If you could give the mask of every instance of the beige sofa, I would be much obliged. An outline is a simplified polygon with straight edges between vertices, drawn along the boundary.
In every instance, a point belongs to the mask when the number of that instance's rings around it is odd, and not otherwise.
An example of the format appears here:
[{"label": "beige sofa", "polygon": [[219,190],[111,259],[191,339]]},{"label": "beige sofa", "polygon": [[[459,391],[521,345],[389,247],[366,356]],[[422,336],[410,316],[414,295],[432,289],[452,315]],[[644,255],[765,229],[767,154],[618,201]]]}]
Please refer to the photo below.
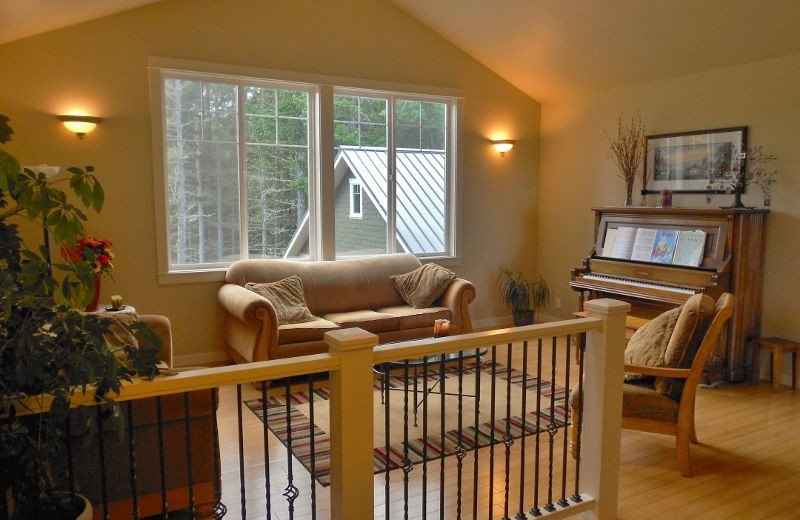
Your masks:
[{"label": "beige sofa", "polygon": [[[227,353],[230,359],[239,363],[326,352],[327,348],[323,341],[323,333],[340,328],[358,327],[378,335],[381,342],[398,341],[432,336],[434,319],[451,319],[451,335],[472,331],[468,305],[475,297],[474,285],[458,277],[430,308],[416,309],[406,304],[394,288],[390,276],[409,272],[421,266],[419,259],[411,254],[393,254],[338,261],[304,262],[277,260],[242,260],[231,265],[226,274],[225,283],[218,293],[219,301],[225,311],[224,338]],[[273,282],[296,274],[301,278],[309,310],[318,318],[313,321],[278,326],[275,312],[268,300],[243,287],[247,282]]]}]

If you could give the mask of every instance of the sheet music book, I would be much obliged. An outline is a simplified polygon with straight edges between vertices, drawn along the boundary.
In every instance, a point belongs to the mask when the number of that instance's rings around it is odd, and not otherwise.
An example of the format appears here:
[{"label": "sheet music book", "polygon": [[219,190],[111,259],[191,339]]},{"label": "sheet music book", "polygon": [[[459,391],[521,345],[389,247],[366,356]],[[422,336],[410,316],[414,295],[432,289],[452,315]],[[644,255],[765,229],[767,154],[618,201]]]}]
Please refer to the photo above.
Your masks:
[{"label": "sheet music book", "polygon": [[678,230],[670,229],[659,229],[656,234],[649,262],[669,264],[672,262],[678,237]]},{"label": "sheet music book", "polygon": [[674,256],[672,261],[673,265],[699,266],[702,260],[706,238],[706,233],[700,229],[696,231],[679,231]]},{"label": "sheet music book", "polygon": [[650,261],[657,230],[652,228],[638,228],[633,246],[632,254],[630,258],[633,260],[649,262]]},{"label": "sheet music book", "polygon": [[616,241],[617,230],[618,229],[614,228],[607,229],[602,251],[600,253],[601,256],[612,256],[614,245]]},{"label": "sheet music book", "polygon": [[614,244],[610,255],[606,255],[614,258],[625,259],[630,259],[633,251],[634,243],[636,236],[637,228],[625,227],[618,227]]}]

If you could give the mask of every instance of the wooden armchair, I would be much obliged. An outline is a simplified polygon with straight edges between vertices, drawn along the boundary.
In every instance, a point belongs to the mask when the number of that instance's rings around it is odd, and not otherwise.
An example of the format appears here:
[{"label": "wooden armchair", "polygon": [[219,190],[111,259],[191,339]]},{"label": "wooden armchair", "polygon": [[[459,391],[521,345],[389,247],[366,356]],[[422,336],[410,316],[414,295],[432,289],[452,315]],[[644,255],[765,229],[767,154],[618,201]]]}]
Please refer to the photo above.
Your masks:
[{"label": "wooden armchair", "polygon": [[[674,368],[625,365],[625,372],[665,378],[683,380],[682,390],[679,387],[679,400],[659,392],[655,388],[638,384],[628,383],[623,384],[623,409],[622,428],[675,436],[678,465],[682,476],[691,477],[690,456],[690,443],[697,443],[694,414],[696,391],[704,368],[717,342],[718,335],[733,312],[734,300],[732,293],[724,293],[717,301],[714,310],[714,316],[704,335],[690,368]],[[571,443],[573,456],[577,456],[577,426],[579,419],[576,398],[570,399],[573,416],[572,439]]]}]

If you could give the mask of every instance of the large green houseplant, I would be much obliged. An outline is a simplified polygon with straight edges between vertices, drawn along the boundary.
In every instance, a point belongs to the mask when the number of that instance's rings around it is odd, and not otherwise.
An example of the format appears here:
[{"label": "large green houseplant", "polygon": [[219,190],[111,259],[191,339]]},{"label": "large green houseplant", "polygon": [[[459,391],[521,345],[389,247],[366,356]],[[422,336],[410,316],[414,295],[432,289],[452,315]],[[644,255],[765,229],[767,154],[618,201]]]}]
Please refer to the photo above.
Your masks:
[{"label": "large green houseplant", "polygon": [[529,281],[521,271],[513,271],[505,267],[501,267],[498,279],[498,289],[501,299],[506,306],[512,310],[513,323],[516,327],[534,323],[534,311],[549,305],[551,297],[550,289],[545,280],[539,276],[533,281]]},{"label": "large green houseplant", "polygon": [[[80,312],[93,293],[95,275],[91,267],[94,259],[88,247],[86,257],[51,265],[51,255],[46,247],[29,247],[20,237],[16,220],[28,220],[40,229],[44,228],[53,246],[72,247],[83,233],[87,209],[101,210],[104,191],[90,168],[69,168],[65,178],[48,179],[46,175],[22,167],[16,158],[0,146],[0,469],[0,513],[16,520],[73,518],[83,503],[63,492],[64,475],[59,474],[57,461],[65,441],[65,426],[70,414],[70,401],[74,393],[94,386],[98,400],[107,402],[107,412],[120,428],[124,419],[110,396],[121,391],[121,383],[135,375],[151,377],[157,373],[156,356],[162,345],[157,337],[142,324],[136,323],[130,328],[139,346],[110,347],[105,340],[112,322],[98,315]],[[0,145],[7,143],[13,135],[7,117],[0,115]],[[46,409],[51,398],[52,402],[47,413],[35,413],[36,408]],[[92,420],[82,421],[89,435]],[[59,187],[65,182],[71,195]]]}]

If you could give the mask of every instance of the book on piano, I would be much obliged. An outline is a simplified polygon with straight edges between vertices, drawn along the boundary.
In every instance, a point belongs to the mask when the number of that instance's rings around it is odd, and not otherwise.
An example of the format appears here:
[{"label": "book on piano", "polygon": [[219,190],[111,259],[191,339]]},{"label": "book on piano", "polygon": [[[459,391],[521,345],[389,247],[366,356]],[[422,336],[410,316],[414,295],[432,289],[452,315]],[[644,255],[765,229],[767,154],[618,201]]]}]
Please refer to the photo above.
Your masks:
[{"label": "book on piano", "polygon": [[672,263],[679,234],[678,230],[672,229],[659,229],[655,236],[649,262],[668,264]]},{"label": "book on piano", "polygon": [[606,254],[606,256],[621,259],[631,259],[631,257],[638,228],[620,226],[617,230],[612,250],[610,255]]},{"label": "book on piano", "polygon": [[631,260],[637,261],[648,262],[650,261],[657,230],[653,228],[638,228],[635,239],[631,256]]},{"label": "book on piano", "polygon": [[701,230],[694,231],[679,231],[672,264],[677,265],[691,266],[698,267],[702,260],[705,247],[706,233]]}]

